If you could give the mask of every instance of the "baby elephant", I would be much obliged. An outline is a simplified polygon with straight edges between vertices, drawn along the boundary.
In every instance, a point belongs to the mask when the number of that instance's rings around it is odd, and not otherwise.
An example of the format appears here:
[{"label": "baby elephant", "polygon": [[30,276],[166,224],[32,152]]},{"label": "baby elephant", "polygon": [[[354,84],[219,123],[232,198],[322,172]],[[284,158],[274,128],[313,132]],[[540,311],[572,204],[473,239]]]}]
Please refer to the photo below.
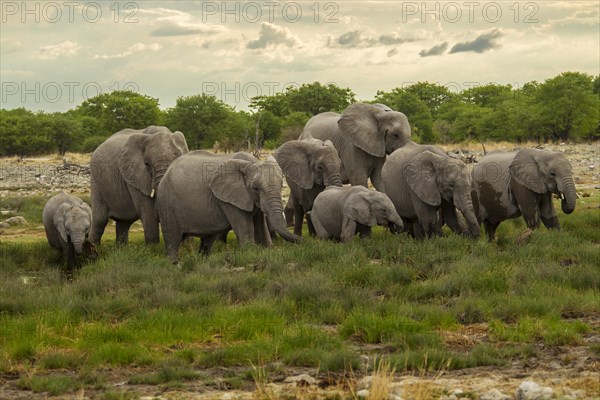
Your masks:
[{"label": "baby elephant", "polygon": [[43,222],[45,229],[47,240],[52,247],[62,250],[63,255],[67,262],[67,271],[68,275],[72,275],[74,268],[80,266],[75,257],[85,251],[90,255],[95,256],[95,251],[92,245],[88,241],[88,235],[91,223],[91,209],[84,201],[77,197],[68,194],[64,192],[60,192],[48,200],[43,210]]},{"label": "baby elephant", "polygon": [[317,236],[323,239],[334,239],[346,242],[352,239],[357,232],[361,238],[369,237],[371,233],[371,227],[375,225],[385,226],[391,223],[396,225],[399,230],[403,229],[403,223],[393,204],[387,195],[381,192],[370,190],[362,186],[348,186],[344,187],[330,186],[316,197],[311,213],[311,217]]}]

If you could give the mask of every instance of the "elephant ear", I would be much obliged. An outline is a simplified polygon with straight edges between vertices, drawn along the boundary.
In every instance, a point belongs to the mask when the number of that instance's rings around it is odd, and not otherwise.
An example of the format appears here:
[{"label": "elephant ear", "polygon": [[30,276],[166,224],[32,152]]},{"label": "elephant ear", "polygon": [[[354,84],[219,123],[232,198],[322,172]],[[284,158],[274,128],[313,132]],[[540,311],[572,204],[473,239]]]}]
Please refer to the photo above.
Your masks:
[{"label": "elephant ear", "polygon": [[303,189],[312,189],[314,182],[314,173],[310,166],[309,143],[304,143],[300,141],[290,141],[285,143],[277,149],[274,155],[277,162],[281,168],[286,180],[293,182],[298,185]]},{"label": "elephant ear", "polygon": [[118,168],[123,178],[127,184],[134,187],[147,196],[150,196],[152,191],[152,176],[145,164],[144,155],[144,148],[147,140],[151,136],[148,134],[132,134],[126,142],[121,151],[120,157],[118,161]]},{"label": "elephant ear", "polygon": [[370,201],[369,199],[370,193],[368,193],[369,189],[361,188],[362,189],[353,195],[349,196],[343,207],[344,215],[347,215],[350,219],[367,226],[373,226],[377,224],[377,220],[371,211]]},{"label": "elephant ear", "polygon": [[254,203],[246,187],[246,175],[248,168],[251,164],[250,162],[243,160],[232,159],[220,164],[210,178],[209,187],[213,194],[220,200],[235,206],[240,209],[250,212],[254,209]]},{"label": "elephant ear", "polygon": [[441,203],[441,196],[436,181],[436,171],[435,164],[441,157],[428,151],[424,151],[419,154],[410,162],[406,164],[404,173],[408,184],[410,188],[418,197],[422,201],[432,206],[439,206]]},{"label": "elephant ear", "polygon": [[535,158],[536,154],[539,150],[531,149],[523,149],[518,151],[509,168],[511,178],[521,185],[526,187],[534,192],[542,194],[547,192],[547,189],[540,175],[538,164]]},{"label": "elephant ear", "polygon": [[178,131],[177,131],[172,134],[172,141],[181,152],[183,154],[184,154],[190,151],[189,150],[185,137],[182,132]]},{"label": "elephant ear", "polygon": [[338,125],[340,129],[345,135],[349,136],[353,144],[367,153],[376,157],[385,157],[385,142],[384,133],[380,131],[378,117],[387,112],[382,109],[369,104],[361,103],[355,103],[346,108],[338,121]]},{"label": "elephant ear", "polygon": [[61,238],[64,242],[68,242],[68,236],[65,225],[66,216],[67,212],[73,207],[68,203],[62,203],[56,210],[53,217],[53,222],[55,226],[58,231]]}]

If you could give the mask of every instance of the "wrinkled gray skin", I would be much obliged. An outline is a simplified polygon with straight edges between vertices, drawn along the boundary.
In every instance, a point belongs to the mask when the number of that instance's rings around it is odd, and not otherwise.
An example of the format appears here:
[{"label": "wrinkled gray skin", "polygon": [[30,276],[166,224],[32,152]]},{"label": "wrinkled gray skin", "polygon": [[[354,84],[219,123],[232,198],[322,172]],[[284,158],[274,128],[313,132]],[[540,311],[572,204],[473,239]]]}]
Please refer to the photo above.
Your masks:
[{"label": "wrinkled gray skin", "polygon": [[77,197],[68,194],[64,192],[60,192],[48,200],[43,210],[43,222],[47,239],[51,246],[61,251],[67,263],[67,272],[72,275],[73,270],[79,266],[79,263],[76,256],[81,255],[84,250],[84,246],[88,238],[88,234],[90,229],[92,212],[90,208],[84,201]]},{"label": "wrinkled gray skin", "polygon": [[561,206],[564,213],[569,214],[574,211],[577,197],[570,163],[562,153],[533,149],[523,149],[517,152],[492,153],[486,156],[473,169],[473,194],[478,210],[478,220],[483,223],[489,240],[493,242],[497,227],[504,220],[523,216],[527,225],[531,229],[539,228],[540,221],[548,228],[561,229],[552,202],[552,194],[558,194],[562,198]]},{"label": "wrinkled gray skin", "polygon": [[179,131],[172,133],[168,128],[160,126],[150,126],[143,130],[126,129],[112,135],[96,149],[92,155],[90,164],[91,182],[91,199],[93,215],[90,239],[93,244],[99,244],[109,218],[116,221],[117,244],[127,244],[129,229],[132,223],[139,219],[142,221],[146,243],[159,243],[158,221],[154,205],[154,195],[162,178],[170,164],[179,156],[189,151],[183,134]]},{"label": "wrinkled gray skin", "polygon": [[284,221],[281,194],[283,179],[281,170],[275,161],[254,162],[217,155],[208,156],[203,151],[195,151],[186,154],[174,161],[167,171],[160,184],[157,194],[157,206],[168,257],[173,263],[177,262],[179,246],[182,240],[189,236],[197,236],[202,238],[202,251],[208,255],[214,241],[220,238],[232,228],[241,244],[255,242],[268,246],[272,245],[265,214],[275,232],[288,241],[297,242],[302,239],[288,231]]},{"label": "wrinkled gray skin", "polygon": [[[382,172],[386,193],[391,199],[409,231],[413,237],[420,238],[439,234],[439,211],[444,222],[455,232],[474,237],[480,236],[480,230],[471,196],[471,178],[466,164],[445,154],[442,149],[435,146],[420,145],[412,142],[388,156]],[[462,227],[456,208],[462,213],[468,226]]]},{"label": "wrinkled gray skin", "polygon": [[356,103],[351,105],[341,114],[330,112],[321,113],[311,118],[305,126],[300,139],[312,137],[323,140],[331,140],[337,150],[342,162],[342,168],[341,173],[343,182],[367,187],[367,182],[370,177],[373,186],[379,191],[383,191],[383,183],[381,177],[381,172],[386,158],[386,154],[390,154],[407,143],[411,138],[411,128],[405,115],[381,104],[374,105],[363,103]]},{"label": "wrinkled gray skin", "polygon": [[[317,139],[310,140],[294,140],[286,142],[275,151],[274,156],[282,170],[290,190],[290,199],[287,206],[293,205],[294,234],[301,236],[302,232],[302,225],[305,213],[311,211],[315,197],[328,186],[343,186],[340,173],[341,167],[341,161],[332,142],[328,140],[324,142]],[[309,216],[307,222],[309,234],[315,235],[314,227]],[[287,220],[288,226],[291,221]],[[285,219],[289,219],[287,214]]]},{"label": "wrinkled gray skin", "polygon": [[368,189],[362,186],[348,186],[342,187],[332,186],[327,188],[317,196],[310,214],[318,237],[322,239],[332,239],[346,242],[352,239],[358,232],[361,239],[371,235],[371,227],[377,225],[386,226],[390,223],[402,228],[403,224],[390,199],[384,193]]}]

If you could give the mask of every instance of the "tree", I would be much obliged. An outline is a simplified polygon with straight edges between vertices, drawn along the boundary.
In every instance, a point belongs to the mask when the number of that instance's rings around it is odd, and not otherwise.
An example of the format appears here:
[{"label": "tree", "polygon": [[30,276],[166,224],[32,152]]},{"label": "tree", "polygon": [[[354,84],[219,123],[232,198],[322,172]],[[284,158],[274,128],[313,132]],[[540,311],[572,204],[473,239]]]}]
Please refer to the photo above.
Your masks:
[{"label": "tree", "polygon": [[[214,95],[204,94],[181,97],[178,98],[175,106],[167,110],[165,118],[166,125],[173,131],[178,130],[184,133],[187,142],[190,149],[194,149],[202,147],[210,147],[219,138],[229,133],[228,124],[230,129],[232,121],[228,121],[235,113],[233,109],[228,105],[217,99]],[[234,122],[239,123],[239,120]]]},{"label": "tree", "polygon": [[304,84],[297,88],[291,87],[287,88],[285,92],[276,94],[272,96],[258,96],[252,99],[249,107],[258,111],[266,110],[278,117],[283,117],[293,112],[305,112],[311,116],[328,111],[341,111],[355,101],[355,96],[351,89],[347,88],[341,88],[334,84],[323,85],[317,81],[310,84]]},{"label": "tree", "polygon": [[312,116],[323,112],[332,111],[342,111],[349,105],[355,101],[355,96],[351,89],[347,88],[341,88],[336,85],[331,83],[324,85],[318,82],[314,82],[310,84],[304,84],[297,88],[291,88],[287,90],[286,97],[288,98],[290,111],[305,112]]},{"label": "tree", "polygon": [[290,112],[289,100],[285,93],[279,93],[271,96],[267,96],[263,95],[252,98],[248,107],[257,111],[263,111],[263,110],[271,112],[274,116],[283,117],[289,114]]},{"label": "tree", "polygon": [[511,98],[512,94],[512,89],[510,85],[487,84],[487,85],[478,86],[464,90],[460,95],[463,100],[467,103],[474,104],[483,107],[487,107],[494,108],[505,100]]},{"label": "tree", "polygon": [[423,82],[418,82],[404,88],[404,91],[415,95],[427,105],[433,118],[437,117],[437,112],[440,106],[445,103],[453,99],[457,96],[446,87],[435,83]]},{"label": "tree", "polygon": [[0,155],[5,156],[12,156],[16,155],[22,158],[26,156],[47,153],[53,147],[51,142],[44,131],[44,124],[39,114],[36,114],[23,108],[12,110],[0,110]]},{"label": "tree", "polygon": [[83,130],[82,126],[80,121],[72,116],[64,113],[54,113],[52,114],[39,114],[38,117],[41,121],[43,126],[43,132],[53,144],[53,146],[62,157],[68,151],[76,151],[80,150],[80,146],[85,136]]},{"label": "tree", "polygon": [[375,98],[375,102],[383,103],[395,110],[404,113],[407,117],[412,129],[413,140],[417,139],[424,143],[430,143],[434,142],[434,138],[432,129],[433,121],[430,110],[427,105],[414,94],[400,88],[396,88],[389,92],[378,91]]},{"label": "tree", "polygon": [[142,129],[150,125],[161,125],[161,115],[158,99],[130,91],[112,91],[114,92],[100,94],[83,102],[77,108],[77,112],[82,115],[96,118],[100,123],[103,130],[102,135],[108,135],[126,128],[138,129]]},{"label": "tree", "polygon": [[600,101],[598,95],[594,94],[593,78],[587,74],[576,72],[564,72],[553,78],[547,80],[540,86],[535,99],[539,105],[540,116],[544,123],[544,128],[550,139],[564,141],[570,139],[593,138],[600,123]]}]

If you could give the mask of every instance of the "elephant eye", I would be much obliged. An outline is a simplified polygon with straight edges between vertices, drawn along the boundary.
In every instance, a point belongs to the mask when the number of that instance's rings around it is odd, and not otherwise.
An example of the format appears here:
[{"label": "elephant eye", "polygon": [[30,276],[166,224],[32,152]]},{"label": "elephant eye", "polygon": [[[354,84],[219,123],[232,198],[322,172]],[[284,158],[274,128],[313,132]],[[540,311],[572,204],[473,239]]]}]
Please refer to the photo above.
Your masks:
[{"label": "elephant eye", "polygon": [[556,176],[556,173],[554,172],[549,173],[552,175],[550,176]]}]

